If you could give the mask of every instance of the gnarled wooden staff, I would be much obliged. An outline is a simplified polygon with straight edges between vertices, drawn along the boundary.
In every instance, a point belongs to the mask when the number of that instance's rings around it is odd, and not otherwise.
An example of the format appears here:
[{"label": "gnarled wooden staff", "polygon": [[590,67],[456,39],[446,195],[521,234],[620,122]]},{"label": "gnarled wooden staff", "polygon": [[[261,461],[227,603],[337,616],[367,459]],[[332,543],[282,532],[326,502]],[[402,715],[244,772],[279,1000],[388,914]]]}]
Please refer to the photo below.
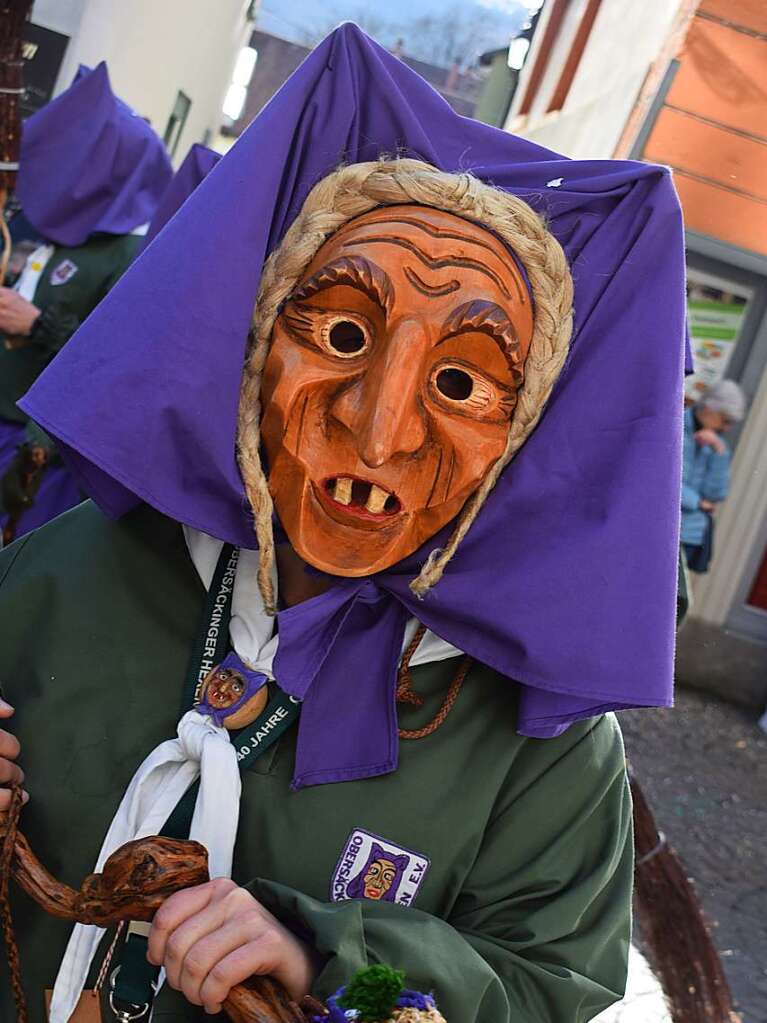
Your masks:
[{"label": "gnarled wooden staff", "polygon": [[23,86],[22,32],[32,6],[32,0],[0,0],[0,231],[3,241],[3,250],[0,259],[0,286],[4,281],[11,249],[11,241],[3,212],[8,194],[14,187],[19,164],[21,130],[20,101],[24,91]]},{"label": "gnarled wooden staff", "polygon": [[[12,248],[11,238],[4,212],[8,196],[15,186],[19,163],[21,140],[21,125],[20,102],[24,92],[23,79],[23,29],[32,7],[32,0],[0,0],[0,236],[2,240],[2,250],[0,254],[0,287],[4,284]],[[3,542],[8,545],[14,537],[17,516],[10,516],[3,532]]]},{"label": "gnarled wooden staff", "polygon": [[[0,857],[0,911],[19,1023],[26,1023],[27,1014],[20,976],[19,956],[12,925],[8,895],[9,880],[11,876],[29,896],[51,915],[76,922],[106,927],[125,921],[150,921],[165,900],[177,891],[204,883],[209,879],[206,848],[195,841],[156,836],[129,842],[109,857],[101,873],[88,875],[78,891],[60,882],[39,862],[26,839],[17,829],[22,802],[21,789],[15,786],[9,812],[0,814],[2,850]],[[307,1018],[324,1008],[312,998],[305,999],[300,1006],[293,1002],[281,984],[270,977],[254,977],[232,989],[223,1004],[224,1011],[234,1023],[307,1023]]]}]

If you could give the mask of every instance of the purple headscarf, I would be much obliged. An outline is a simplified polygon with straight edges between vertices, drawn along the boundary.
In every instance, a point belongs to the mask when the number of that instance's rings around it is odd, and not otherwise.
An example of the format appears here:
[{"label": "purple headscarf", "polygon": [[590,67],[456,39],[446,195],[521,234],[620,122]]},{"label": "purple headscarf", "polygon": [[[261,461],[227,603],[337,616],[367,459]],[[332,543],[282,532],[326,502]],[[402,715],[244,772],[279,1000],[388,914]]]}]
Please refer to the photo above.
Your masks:
[{"label": "purple headscarf", "polygon": [[106,65],[103,61],[93,71],[81,66],[71,87],[31,116],[23,126],[17,193],[27,218],[41,235],[57,244],[69,247],[80,246],[92,233],[127,234],[150,220],[173,172],[162,141],[142,117],[112,93]]},{"label": "purple headscarf", "polygon": [[314,183],[339,165],[396,153],[423,159],[447,171],[463,170],[519,196],[544,215],[569,258],[576,287],[573,349],[540,424],[502,476],[440,582],[421,602],[407,585],[443,533],[399,565],[368,579],[345,579],[322,595],[281,612],[275,672],[284,690],[303,700],[294,785],[380,775],[397,767],[395,676],[406,619],[413,614],[438,635],[520,684],[518,731],[536,737],[556,736],[574,721],[609,709],[671,704],[680,497],[684,331],[684,251],[680,208],[668,170],[639,162],[571,161],[497,129],[458,116],[421,78],[353,26],[344,25],[314,51],[124,276],[20,404],[57,439],[85,488],[106,512],[118,516],[142,500],[180,521],[237,544],[255,547],[252,520],[235,460],[237,406],[247,336],[264,260],[281,239]]},{"label": "purple headscarf", "polygon": [[156,236],[221,158],[220,154],[196,142],[190,149],[161,198],[149,226],[143,247],[147,246]]}]

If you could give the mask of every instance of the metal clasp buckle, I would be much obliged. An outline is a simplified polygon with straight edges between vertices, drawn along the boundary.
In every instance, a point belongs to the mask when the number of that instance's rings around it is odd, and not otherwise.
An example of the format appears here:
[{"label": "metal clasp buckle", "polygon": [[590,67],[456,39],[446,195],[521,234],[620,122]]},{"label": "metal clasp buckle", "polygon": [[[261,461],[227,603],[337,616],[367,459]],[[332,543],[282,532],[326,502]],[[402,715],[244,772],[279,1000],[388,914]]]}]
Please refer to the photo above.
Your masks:
[{"label": "metal clasp buckle", "polygon": [[109,1005],[118,1023],[130,1023],[140,1019],[147,1014],[150,1007],[150,1003],[146,1002],[140,1005],[129,1003],[123,1003],[124,1007],[118,1007],[115,1003],[115,989],[117,977],[122,966],[118,965],[111,973],[109,983],[110,988],[109,995]]}]

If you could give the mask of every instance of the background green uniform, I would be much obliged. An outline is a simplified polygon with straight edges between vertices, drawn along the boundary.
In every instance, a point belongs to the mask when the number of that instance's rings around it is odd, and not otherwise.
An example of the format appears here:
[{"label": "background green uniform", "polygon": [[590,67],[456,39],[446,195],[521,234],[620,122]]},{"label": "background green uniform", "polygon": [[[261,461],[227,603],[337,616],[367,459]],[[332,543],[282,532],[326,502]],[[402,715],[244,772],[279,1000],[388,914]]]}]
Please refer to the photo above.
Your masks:
[{"label": "background green uniform", "polygon": [[[515,734],[517,687],[482,665],[474,665],[445,724],[425,739],[401,741],[399,769],[384,777],[290,791],[296,737],[291,730],[245,774],[233,876],[280,918],[309,939],[326,959],[314,992],[326,997],[360,966],[382,960],[406,971],[410,987],[433,991],[449,1023],[582,1023],[623,995],[629,939],[632,875],[631,814],[620,731],[612,715],[574,724],[559,739],[528,739]],[[205,596],[177,524],[144,507],[115,524],[87,502],[0,553],[0,674],[7,699],[18,709],[10,727],[19,736],[31,800],[23,812],[23,829],[56,876],[77,885],[92,868],[105,831],[138,764],[159,742],[175,734],[182,682]],[[365,830],[430,860],[428,871],[412,906],[362,900],[331,902],[330,887],[341,853],[354,829]],[[70,931],[18,895],[15,910],[32,1023],[42,1020],[42,989],[51,986]],[[427,697],[423,708],[399,708],[400,727],[417,728],[433,718],[458,664],[454,659],[413,669],[413,686]],[[156,1001],[155,1020],[206,1018],[167,987]],[[0,974],[0,1020],[10,1023],[14,1017],[6,975]]]},{"label": "background green uniform", "polygon": [[[138,235],[94,234],[84,245],[73,248],[56,246],[42,273],[34,293],[33,302],[42,312],[26,344],[10,351],[0,344],[0,419],[25,424],[28,417],[14,404],[24,395],[47,365],[129,266],[143,239]],[[65,261],[73,264],[77,270],[61,283],[55,283],[57,270]]]}]

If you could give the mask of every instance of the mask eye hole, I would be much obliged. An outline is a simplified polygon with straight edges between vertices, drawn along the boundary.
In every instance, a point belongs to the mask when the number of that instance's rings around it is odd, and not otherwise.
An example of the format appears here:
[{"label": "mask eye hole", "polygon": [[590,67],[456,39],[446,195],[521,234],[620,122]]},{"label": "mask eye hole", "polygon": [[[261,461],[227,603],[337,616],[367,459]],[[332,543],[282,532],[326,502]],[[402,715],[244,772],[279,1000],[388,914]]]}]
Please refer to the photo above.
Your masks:
[{"label": "mask eye hole", "polygon": [[471,376],[464,371],[455,367],[441,369],[436,377],[435,383],[438,391],[445,397],[453,401],[466,401],[471,395],[474,387],[474,383]]},{"label": "mask eye hole", "polygon": [[334,354],[342,358],[350,358],[362,354],[368,348],[368,339],[366,331],[360,323],[350,319],[339,318],[328,322],[324,327],[322,331],[323,340],[327,348]]}]

